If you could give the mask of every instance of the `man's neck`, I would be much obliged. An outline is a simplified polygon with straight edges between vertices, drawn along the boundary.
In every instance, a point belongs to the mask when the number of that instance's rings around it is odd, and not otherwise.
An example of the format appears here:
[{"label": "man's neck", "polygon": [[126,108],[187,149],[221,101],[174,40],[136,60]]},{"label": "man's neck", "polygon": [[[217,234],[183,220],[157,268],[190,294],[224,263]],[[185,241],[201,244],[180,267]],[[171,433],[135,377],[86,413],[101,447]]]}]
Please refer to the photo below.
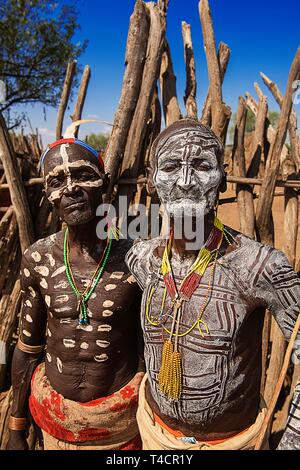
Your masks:
[{"label": "man's neck", "polygon": [[97,237],[96,231],[96,227],[100,220],[94,217],[92,220],[84,224],[73,226],[68,226],[69,234],[69,241],[70,247],[75,249],[82,253],[88,252],[91,256],[92,255],[98,252],[103,246],[104,242]]},{"label": "man's neck", "polygon": [[[174,253],[181,258],[196,256],[198,254],[199,250],[205,243],[209,236],[214,225],[214,214],[215,213],[211,212],[200,219],[193,218],[193,229],[196,227],[203,227],[203,233],[202,231],[203,238],[200,244],[202,246],[197,246],[197,248],[191,248],[195,241],[191,239],[185,237],[184,234],[178,239],[175,235],[172,245],[172,253]],[[175,220],[171,219],[171,226],[174,230],[174,221]]]}]

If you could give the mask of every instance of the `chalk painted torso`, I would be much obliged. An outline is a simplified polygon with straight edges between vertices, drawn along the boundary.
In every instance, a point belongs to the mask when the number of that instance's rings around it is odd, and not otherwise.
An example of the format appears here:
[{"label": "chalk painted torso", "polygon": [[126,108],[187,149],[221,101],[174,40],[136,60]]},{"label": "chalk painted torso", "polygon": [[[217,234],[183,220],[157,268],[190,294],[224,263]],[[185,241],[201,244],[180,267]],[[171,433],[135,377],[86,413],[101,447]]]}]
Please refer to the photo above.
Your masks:
[{"label": "chalk painted torso", "polygon": [[[53,388],[65,397],[80,402],[86,402],[112,393],[126,384],[138,370],[137,339],[140,291],[136,282],[124,262],[126,252],[130,246],[126,241],[113,242],[112,249],[105,270],[99,283],[88,302],[88,312],[90,324],[86,326],[79,325],[78,320],[77,299],[67,279],[63,258],[63,231],[35,243],[24,253],[21,270],[21,277],[23,301],[22,319],[20,332],[22,340],[28,344],[42,344],[44,340],[43,335],[46,323],[46,374]],[[82,291],[88,284],[98,264],[91,258],[87,261],[79,257],[72,260],[72,269],[78,288]]]},{"label": "chalk painted torso", "polygon": [[[197,328],[185,336],[179,338],[179,347],[182,357],[183,381],[183,392],[180,401],[171,401],[162,394],[158,385],[158,374],[160,369],[163,340],[167,338],[161,327],[153,326],[147,320],[145,312],[147,298],[153,286],[155,287],[150,309],[150,315],[158,316],[162,300],[164,286],[162,277],[159,273],[161,261],[157,248],[164,245],[164,240],[138,241],[132,248],[126,258],[128,266],[144,291],[141,310],[141,319],[144,336],[146,369],[149,376],[147,396],[151,406],[162,419],[174,429],[180,429],[186,435],[212,439],[236,433],[250,426],[256,419],[260,398],[261,358],[261,342],[263,323],[263,308],[269,307],[288,340],[297,315],[300,310],[300,280],[291,268],[285,256],[280,252],[270,247],[264,246],[230,229],[235,241],[228,251],[220,256],[216,265],[210,299],[202,318],[209,326],[209,333],[203,338]],[[207,292],[211,270],[211,264],[207,270],[190,302],[184,303],[180,332],[184,333],[197,319]],[[172,265],[174,276],[178,286],[192,264],[191,259],[181,260],[173,256]],[[168,318],[165,325],[169,330],[172,318]],[[171,304],[168,298],[165,309]]]}]

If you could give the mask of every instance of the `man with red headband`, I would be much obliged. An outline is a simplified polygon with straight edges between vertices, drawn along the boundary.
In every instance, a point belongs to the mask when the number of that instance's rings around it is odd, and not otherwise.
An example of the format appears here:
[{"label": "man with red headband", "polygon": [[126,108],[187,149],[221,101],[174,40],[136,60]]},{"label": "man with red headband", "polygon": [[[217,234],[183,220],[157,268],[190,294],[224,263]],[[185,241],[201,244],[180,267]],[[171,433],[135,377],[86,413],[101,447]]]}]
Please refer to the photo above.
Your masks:
[{"label": "man with red headband", "polygon": [[129,247],[126,241],[115,241],[108,235],[106,240],[99,239],[96,234],[97,223],[96,210],[101,203],[107,184],[102,160],[98,158],[97,152],[84,142],[74,139],[62,139],[49,146],[41,160],[46,196],[55,207],[65,226],[62,231],[34,243],[24,252],[21,269],[21,280],[23,300],[19,340],[14,354],[12,370],[13,394],[13,406],[9,425],[10,429],[9,449],[27,449],[26,436],[28,404],[34,421],[42,430],[45,450],[94,449],[139,449],[140,443],[136,421],[137,394],[142,375],[143,364],[138,353],[138,332],[139,290],[124,262],[125,254]]}]

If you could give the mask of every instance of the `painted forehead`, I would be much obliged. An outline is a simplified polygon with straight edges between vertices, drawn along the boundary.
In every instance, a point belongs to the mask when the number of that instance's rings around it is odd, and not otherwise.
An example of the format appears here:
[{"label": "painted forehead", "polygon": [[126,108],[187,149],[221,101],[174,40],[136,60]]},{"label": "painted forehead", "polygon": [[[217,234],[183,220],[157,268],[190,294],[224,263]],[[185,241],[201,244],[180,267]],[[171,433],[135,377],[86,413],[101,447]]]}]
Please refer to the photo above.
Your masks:
[{"label": "painted forehead", "polygon": [[163,139],[158,145],[156,149],[155,155],[157,160],[161,157],[172,154],[177,153],[181,154],[184,149],[188,146],[192,149],[198,148],[197,154],[210,150],[211,151],[218,155],[220,152],[220,145],[216,139],[209,135],[199,132],[199,130],[187,130],[183,129]]},{"label": "painted forehead", "polygon": [[[60,167],[64,164],[70,165],[72,167],[72,163],[79,161],[81,161],[83,166],[85,161],[87,166],[95,167],[99,172],[104,173],[96,157],[92,154],[86,149],[74,144],[64,144],[54,148],[48,152],[45,158],[43,170],[44,177],[53,170]],[[61,169],[63,172],[63,167]]]}]

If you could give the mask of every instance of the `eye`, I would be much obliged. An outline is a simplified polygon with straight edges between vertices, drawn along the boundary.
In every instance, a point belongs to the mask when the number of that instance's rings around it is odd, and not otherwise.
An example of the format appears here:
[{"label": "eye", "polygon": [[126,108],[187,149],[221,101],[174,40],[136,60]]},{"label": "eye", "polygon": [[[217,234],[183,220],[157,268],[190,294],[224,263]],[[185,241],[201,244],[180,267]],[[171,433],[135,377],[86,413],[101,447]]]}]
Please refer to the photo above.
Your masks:
[{"label": "eye", "polygon": [[53,188],[57,188],[61,186],[62,186],[63,182],[63,180],[59,178],[53,178],[49,180],[48,185]]},{"label": "eye", "polygon": [[180,162],[172,162],[165,164],[162,168],[161,167],[162,171],[167,172],[171,172],[179,168],[180,168]]},{"label": "eye", "polygon": [[82,170],[82,171],[76,173],[75,178],[78,181],[87,181],[99,179],[99,175],[97,174],[93,171],[86,170]]},{"label": "eye", "polygon": [[194,169],[201,171],[209,171],[211,168],[211,164],[204,160],[200,159],[194,159],[192,165]]}]

